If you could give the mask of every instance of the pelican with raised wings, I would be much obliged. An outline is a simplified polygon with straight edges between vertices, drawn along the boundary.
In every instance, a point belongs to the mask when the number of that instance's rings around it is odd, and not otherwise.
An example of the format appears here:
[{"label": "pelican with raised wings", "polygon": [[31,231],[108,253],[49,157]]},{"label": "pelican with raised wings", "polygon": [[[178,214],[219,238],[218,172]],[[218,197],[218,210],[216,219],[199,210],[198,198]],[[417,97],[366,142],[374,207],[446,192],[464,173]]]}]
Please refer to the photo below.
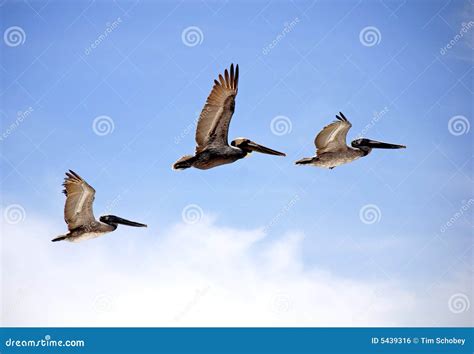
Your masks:
[{"label": "pelican with raised wings", "polygon": [[230,67],[230,72],[226,69],[223,76],[219,74],[219,80],[214,80],[214,85],[199,118],[196,131],[195,139],[197,144],[194,156],[188,155],[184,156],[174,163],[173,168],[179,170],[193,167],[204,170],[225,164],[232,163],[244,157],[253,152],[258,152],[272,155],[287,156],[283,153],[260,145],[246,138],[238,138],[232,141],[230,146],[228,142],[228,133],[230,122],[234,112],[235,106],[235,100],[238,90],[239,70],[239,66],[237,65],[234,72],[234,66],[232,63]]},{"label": "pelican with raised wings", "polygon": [[346,137],[348,132],[352,125],[341,112],[336,116],[337,120],[326,126],[316,137],[314,142],[317,150],[315,157],[305,158],[294,162],[299,165],[310,165],[319,167],[332,169],[337,166],[348,163],[360,158],[368,155],[374,148],[383,149],[397,149],[406,148],[406,146],[381,142],[364,138],[357,139],[351,142],[351,147],[346,145]]},{"label": "pelican with raised wings", "polygon": [[98,222],[93,215],[93,204],[95,197],[95,190],[89,184],[73,171],[69,170],[66,174],[65,180],[63,184],[65,188],[63,192],[66,196],[64,215],[65,220],[68,226],[69,233],[57,237],[52,240],[53,242],[65,240],[65,241],[76,242],[98,237],[115,230],[119,224],[137,227],[146,227],[147,225],[131,221],[112,215],[101,216]]}]

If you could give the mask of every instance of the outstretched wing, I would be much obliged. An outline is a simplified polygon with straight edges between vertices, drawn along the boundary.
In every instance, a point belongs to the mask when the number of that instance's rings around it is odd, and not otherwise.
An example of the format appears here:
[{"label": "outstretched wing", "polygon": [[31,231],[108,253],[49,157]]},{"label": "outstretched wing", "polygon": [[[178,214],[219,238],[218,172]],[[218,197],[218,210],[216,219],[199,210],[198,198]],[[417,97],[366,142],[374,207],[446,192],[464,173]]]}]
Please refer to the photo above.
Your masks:
[{"label": "outstretched wing", "polygon": [[237,65],[234,73],[234,64],[230,65],[230,75],[226,68],[223,76],[219,74],[219,81],[214,80],[214,85],[199,118],[197,126],[195,139],[197,144],[196,152],[199,152],[209,145],[228,145],[228,131],[231,119],[234,112],[235,104],[235,99],[238,90],[239,66]]},{"label": "outstretched wing", "polygon": [[65,180],[63,184],[64,188],[63,192],[66,196],[64,215],[65,220],[68,225],[68,229],[72,230],[83,225],[88,225],[96,220],[93,214],[93,204],[95,196],[95,190],[89,184],[73,171],[69,170],[66,174]]},{"label": "outstretched wing", "polygon": [[349,130],[352,126],[345,116],[340,112],[339,115],[336,115],[337,120],[323,128],[323,129],[316,137],[314,142],[317,150],[317,154],[329,152],[334,152],[346,150],[348,148],[346,144],[346,137]]}]

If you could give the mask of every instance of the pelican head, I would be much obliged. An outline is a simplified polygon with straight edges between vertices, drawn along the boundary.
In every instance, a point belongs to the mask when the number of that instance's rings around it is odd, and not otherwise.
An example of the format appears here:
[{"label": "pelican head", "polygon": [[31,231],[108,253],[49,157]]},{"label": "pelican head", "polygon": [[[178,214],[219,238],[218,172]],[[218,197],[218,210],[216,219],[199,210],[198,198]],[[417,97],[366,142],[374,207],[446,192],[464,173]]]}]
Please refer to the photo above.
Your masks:
[{"label": "pelican head", "polygon": [[106,216],[101,216],[99,220],[104,223],[110,225],[114,226],[118,226],[119,224],[136,227],[147,227],[147,225],[128,220],[112,215],[104,215]]},{"label": "pelican head", "polygon": [[395,149],[406,148],[406,146],[381,142],[364,138],[360,138],[355,140],[351,142],[351,146],[358,149],[363,151],[367,155],[373,148],[384,149]]},{"label": "pelican head", "polygon": [[231,142],[231,146],[238,148],[248,154],[249,154],[254,151],[266,154],[281,156],[285,156],[287,155],[283,153],[266,147],[258,144],[246,138],[238,138],[236,139],[235,139]]}]

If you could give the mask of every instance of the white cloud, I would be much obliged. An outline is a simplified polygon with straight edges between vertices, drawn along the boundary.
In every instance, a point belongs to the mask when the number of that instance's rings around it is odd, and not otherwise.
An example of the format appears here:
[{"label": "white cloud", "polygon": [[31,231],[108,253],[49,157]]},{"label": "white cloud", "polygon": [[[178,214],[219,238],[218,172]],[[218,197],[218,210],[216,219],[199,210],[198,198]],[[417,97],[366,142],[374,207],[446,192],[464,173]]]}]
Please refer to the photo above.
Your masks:
[{"label": "white cloud", "polygon": [[269,239],[262,230],[237,230],[218,226],[214,219],[205,219],[194,225],[180,224],[156,234],[153,230],[123,228],[101,238],[80,243],[51,243],[50,239],[60,233],[63,226],[51,224],[29,214],[27,219],[19,225],[3,224],[2,277],[2,321],[5,326],[374,326],[469,325],[470,313],[452,314],[446,304],[450,295],[461,290],[472,298],[466,285],[471,283],[464,277],[441,284],[428,295],[421,295],[400,282],[351,280],[303,263],[301,253],[306,238],[298,232],[289,233],[278,239]]}]

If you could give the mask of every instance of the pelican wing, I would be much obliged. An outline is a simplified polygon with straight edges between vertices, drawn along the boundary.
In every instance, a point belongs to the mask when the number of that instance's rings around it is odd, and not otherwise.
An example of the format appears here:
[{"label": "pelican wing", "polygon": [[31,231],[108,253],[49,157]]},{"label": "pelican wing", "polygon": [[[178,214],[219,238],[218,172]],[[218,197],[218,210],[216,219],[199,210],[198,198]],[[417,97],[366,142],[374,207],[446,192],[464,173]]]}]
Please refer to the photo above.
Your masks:
[{"label": "pelican wing", "polygon": [[339,113],[339,115],[336,115],[337,121],[335,121],[323,128],[323,130],[316,136],[315,141],[315,145],[317,149],[317,154],[329,152],[333,152],[342,151],[347,149],[346,141],[346,137],[348,132],[352,125],[342,113]]},{"label": "pelican wing", "polygon": [[83,225],[88,225],[96,220],[93,214],[93,204],[95,197],[95,190],[84,180],[77,174],[71,170],[65,174],[67,175],[63,184],[64,188],[63,193],[67,196],[66,200],[64,214],[65,220],[68,225],[68,229],[72,230]]},{"label": "pelican wing", "polygon": [[228,131],[231,119],[234,112],[235,104],[235,99],[238,89],[239,68],[237,64],[235,71],[233,63],[230,68],[230,75],[226,68],[224,76],[219,75],[219,81],[214,79],[214,85],[199,118],[195,137],[197,145],[196,152],[199,152],[211,144],[218,145],[228,145]]}]

